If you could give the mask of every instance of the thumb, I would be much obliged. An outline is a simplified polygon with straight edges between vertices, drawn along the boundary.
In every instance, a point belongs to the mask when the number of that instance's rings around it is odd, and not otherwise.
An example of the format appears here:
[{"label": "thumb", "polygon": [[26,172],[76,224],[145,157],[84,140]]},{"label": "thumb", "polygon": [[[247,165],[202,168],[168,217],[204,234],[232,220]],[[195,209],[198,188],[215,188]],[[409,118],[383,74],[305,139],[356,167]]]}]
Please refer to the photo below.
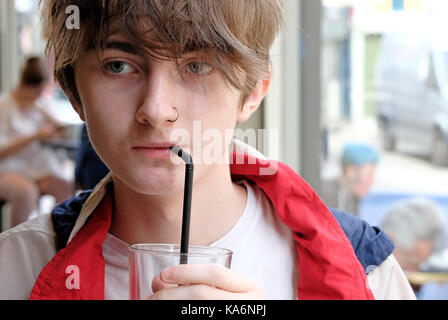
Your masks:
[{"label": "thumb", "polygon": [[153,293],[155,293],[160,290],[168,288],[172,288],[177,287],[177,284],[171,284],[164,282],[161,278],[160,274],[153,278],[151,286],[152,288]]}]

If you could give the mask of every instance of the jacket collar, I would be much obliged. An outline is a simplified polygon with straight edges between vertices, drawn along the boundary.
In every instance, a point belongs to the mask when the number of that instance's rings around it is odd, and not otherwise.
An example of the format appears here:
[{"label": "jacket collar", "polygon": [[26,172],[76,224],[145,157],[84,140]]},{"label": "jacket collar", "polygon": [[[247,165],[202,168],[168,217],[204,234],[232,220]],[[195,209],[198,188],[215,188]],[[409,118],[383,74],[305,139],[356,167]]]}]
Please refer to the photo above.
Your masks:
[{"label": "jacket collar", "polygon": [[[233,162],[230,166],[233,179],[245,179],[254,183],[261,188],[272,202],[280,219],[293,231],[298,253],[298,267],[300,274],[298,285],[298,299],[373,299],[373,294],[367,286],[366,275],[347,237],[332,214],[306,182],[291,169],[280,162],[263,160],[245,154],[233,153]],[[111,176],[107,176],[91,194],[80,213],[74,228],[71,233],[67,247],[61,250],[42,271],[31,293],[31,299],[104,299],[104,260],[102,256],[102,245],[109,229],[113,202],[113,193],[106,190]],[[80,288],[76,289],[66,283],[71,275],[66,272],[70,266],[76,266],[80,276]]]}]

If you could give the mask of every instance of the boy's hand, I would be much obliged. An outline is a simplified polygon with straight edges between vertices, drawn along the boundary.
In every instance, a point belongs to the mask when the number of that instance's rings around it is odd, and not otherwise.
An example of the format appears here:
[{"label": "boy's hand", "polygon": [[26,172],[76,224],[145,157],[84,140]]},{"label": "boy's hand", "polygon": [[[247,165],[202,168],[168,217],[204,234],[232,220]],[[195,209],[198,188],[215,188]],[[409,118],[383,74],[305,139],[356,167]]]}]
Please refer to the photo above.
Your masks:
[{"label": "boy's hand", "polygon": [[263,299],[263,294],[261,286],[252,280],[218,264],[199,264],[191,265],[185,264],[165,269],[153,279],[152,286],[154,294],[147,298],[150,300],[250,300]]}]

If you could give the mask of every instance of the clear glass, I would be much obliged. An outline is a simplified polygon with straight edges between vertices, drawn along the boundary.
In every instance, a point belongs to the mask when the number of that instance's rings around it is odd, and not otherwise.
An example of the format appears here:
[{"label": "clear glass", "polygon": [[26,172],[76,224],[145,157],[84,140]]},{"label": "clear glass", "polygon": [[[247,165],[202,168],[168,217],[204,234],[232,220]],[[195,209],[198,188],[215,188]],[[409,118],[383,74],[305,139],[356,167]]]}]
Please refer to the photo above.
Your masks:
[{"label": "clear glass", "polygon": [[[139,300],[144,299],[152,294],[151,284],[154,277],[159,274],[164,269],[171,266],[179,265],[181,260],[180,245],[174,244],[134,244],[129,247],[129,294],[131,300]],[[188,254],[183,254],[181,259],[187,259],[187,264],[197,264],[216,263],[224,266],[230,268],[233,251],[227,249],[207,246],[189,246]]]}]

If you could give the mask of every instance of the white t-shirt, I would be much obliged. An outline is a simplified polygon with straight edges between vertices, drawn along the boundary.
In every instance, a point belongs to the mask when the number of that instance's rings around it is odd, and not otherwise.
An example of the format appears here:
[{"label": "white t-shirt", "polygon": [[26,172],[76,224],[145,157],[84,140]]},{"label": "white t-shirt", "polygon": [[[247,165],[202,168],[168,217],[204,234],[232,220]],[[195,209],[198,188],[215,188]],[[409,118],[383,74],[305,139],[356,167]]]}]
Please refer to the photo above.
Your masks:
[{"label": "white t-shirt", "polygon": [[[15,154],[10,157],[0,161],[0,172],[17,172],[31,179],[37,180],[46,175],[60,175],[62,168],[55,152],[48,148],[43,147],[40,142],[36,141],[31,143]],[[10,144],[13,140],[36,133],[47,121],[39,109],[41,102],[35,102],[39,106],[26,111],[19,109],[11,94],[0,97],[0,150]]]},{"label": "white t-shirt", "polygon": [[[243,214],[238,221],[228,233],[210,245],[229,249],[233,251],[231,269],[245,275],[259,283],[263,288],[264,298],[273,300],[278,299],[286,300],[297,299],[297,286],[299,274],[297,267],[297,255],[291,230],[280,221],[271,203],[265,195],[259,188],[248,183],[243,182],[247,189],[247,203]],[[108,233],[103,246],[103,253],[106,265],[105,282],[105,299],[129,299],[128,256],[128,244]],[[415,296],[403,272],[392,255],[382,263],[382,265],[371,272],[368,277],[368,281],[376,299],[415,299]]]}]

